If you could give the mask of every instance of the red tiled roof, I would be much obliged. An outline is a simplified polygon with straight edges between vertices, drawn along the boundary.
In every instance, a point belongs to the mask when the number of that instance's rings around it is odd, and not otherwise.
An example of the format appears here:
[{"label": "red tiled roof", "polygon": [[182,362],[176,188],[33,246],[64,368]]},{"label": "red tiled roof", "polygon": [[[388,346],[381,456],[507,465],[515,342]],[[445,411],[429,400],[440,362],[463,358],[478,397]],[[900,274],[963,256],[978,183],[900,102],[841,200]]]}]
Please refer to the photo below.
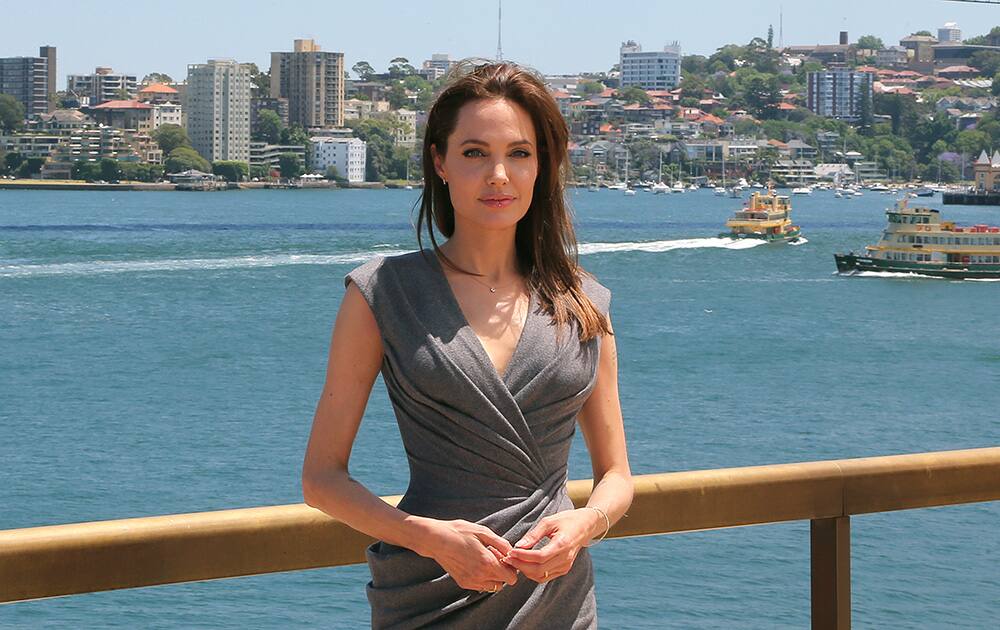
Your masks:
[{"label": "red tiled roof", "polygon": [[914,71],[909,70],[905,70],[897,73],[896,72],[897,76],[902,76],[917,77],[924,76],[919,73]]},{"label": "red tiled roof", "polygon": [[710,114],[706,114],[697,119],[697,122],[705,123],[706,122],[715,124],[720,125],[724,123],[722,119],[716,116]]},{"label": "red tiled roof", "polygon": [[786,102],[781,102],[778,106],[778,110],[783,111],[792,111],[798,109],[793,105]]},{"label": "red tiled roof", "polygon": [[855,69],[858,72],[878,72],[878,69],[874,67],[868,66],[860,66]]},{"label": "red tiled roof", "polygon": [[781,141],[774,139],[769,139],[767,143],[780,149],[788,148],[787,144]]},{"label": "red tiled roof", "polygon": [[154,93],[177,94],[177,90],[169,86],[162,83],[153,83],[138,91],[141,93]]},{"label": "red tiled roof", "polygon": [[608,132],[612,131],[612,127],[610,123],[605,123],[600,126],[599,131],[602,133],[608,133]]},{"label": "red tiled roof", "polygon": [[614,95],[615,91],[614,89],[608,88],[607,87],[600,95],[601,97],[610,98]]},{"label": "red tiled roof", "polygon": [[137,101],[131,100],[116,100],[112,101],[108,101],[92,108],[93,109],[152,109],[151,105]]}]

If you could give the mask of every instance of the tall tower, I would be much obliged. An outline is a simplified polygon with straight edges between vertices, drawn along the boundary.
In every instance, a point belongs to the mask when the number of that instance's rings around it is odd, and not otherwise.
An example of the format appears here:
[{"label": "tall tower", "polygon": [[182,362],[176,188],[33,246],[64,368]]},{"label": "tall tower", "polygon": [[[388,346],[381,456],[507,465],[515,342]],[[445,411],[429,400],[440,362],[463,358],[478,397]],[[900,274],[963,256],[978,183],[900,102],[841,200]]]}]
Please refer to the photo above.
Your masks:
[{"label": "tall tower", "polygon": [[498,62],[503,60],[502,46],[501,44],[502,22],[502,0],[498,0],[498,37],[496,59]]},{"label": "tall tower", "polygon": [[289,122],[299,124],[306,128],[330,128],[344,126],[344,54],[340,52],[325,52],[311,39],[294,40],[294,52],[271,52],[270,97],[275,98],[288,98]]},{"label": "tall tower", "polygon": [[187,129],[193,148],[210,162],[218,160],[231,160],[249,162],[250,122],[250,66],[230,60],[210,60],[204,64],[192,64],[188,66],[186,103]]}]

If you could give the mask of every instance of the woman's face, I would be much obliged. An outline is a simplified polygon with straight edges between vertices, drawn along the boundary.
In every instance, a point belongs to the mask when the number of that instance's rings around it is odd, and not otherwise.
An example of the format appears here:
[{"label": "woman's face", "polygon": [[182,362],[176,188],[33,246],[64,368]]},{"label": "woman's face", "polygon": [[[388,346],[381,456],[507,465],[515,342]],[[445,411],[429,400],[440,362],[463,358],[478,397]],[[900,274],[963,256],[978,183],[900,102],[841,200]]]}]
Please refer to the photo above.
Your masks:
[{"label": "woman's face", "polygon": [[470,101],[460,109],[455,129],[448,138],[446,154],[442,156],[432,147],[436,173],[446,182],[455,212],[456,229],[463,223],[482,229],[495,230],[513,229],[531,205],[533,189],[538,172],[536,133],[530,116],[519,104],[503,99]]}]

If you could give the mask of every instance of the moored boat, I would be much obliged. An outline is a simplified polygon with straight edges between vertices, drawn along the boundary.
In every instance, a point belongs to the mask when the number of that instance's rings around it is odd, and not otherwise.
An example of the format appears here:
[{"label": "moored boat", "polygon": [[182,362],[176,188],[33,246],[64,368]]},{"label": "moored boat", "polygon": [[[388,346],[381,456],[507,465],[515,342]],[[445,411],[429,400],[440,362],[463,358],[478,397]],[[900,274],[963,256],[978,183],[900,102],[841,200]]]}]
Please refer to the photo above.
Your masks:
[{"label": "moored boat", "polygon": [[754,191],[747,204],[725,223],[730,232],[719,234],[725,238],[752,238],[764,240],[768,242],[793,242],[799,239],[801,233],[799,227],[792,224],[790,217],[791,206],[789,197],[776,195],[771,190],[766,194]]},{"label": "moored boat", "polygon": [[888,223],[878,243],[866,247],[866,254],[834,254],[839,273],[852,273],[866,271],[904,273],[956,279],[987,278],[1000,278],[1000,227],[979,224],[968,227],[957,226],[953,221],[941,221],[939,211],[927,208],[909,208],[905,197],[893,208],[886,211]]}]

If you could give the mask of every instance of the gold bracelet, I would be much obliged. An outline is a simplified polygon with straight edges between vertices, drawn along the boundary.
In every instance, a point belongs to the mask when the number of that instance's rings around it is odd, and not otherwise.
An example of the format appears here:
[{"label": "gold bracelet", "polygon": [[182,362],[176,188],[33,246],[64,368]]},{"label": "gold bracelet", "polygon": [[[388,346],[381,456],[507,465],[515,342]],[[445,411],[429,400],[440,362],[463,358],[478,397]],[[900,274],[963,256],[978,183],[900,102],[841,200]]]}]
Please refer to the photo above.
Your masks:
[{"label": "gold bracelet", "polygon": [[593,540],[587,545],[588,547],[596,545],[604,539],[610,530],[611,524],[609,517],[603,509],[593,506],[587,505],[582,509],[591,509],[597,511],[604,519],[606,523],[606,528],[603,534],[598,538]]}]

